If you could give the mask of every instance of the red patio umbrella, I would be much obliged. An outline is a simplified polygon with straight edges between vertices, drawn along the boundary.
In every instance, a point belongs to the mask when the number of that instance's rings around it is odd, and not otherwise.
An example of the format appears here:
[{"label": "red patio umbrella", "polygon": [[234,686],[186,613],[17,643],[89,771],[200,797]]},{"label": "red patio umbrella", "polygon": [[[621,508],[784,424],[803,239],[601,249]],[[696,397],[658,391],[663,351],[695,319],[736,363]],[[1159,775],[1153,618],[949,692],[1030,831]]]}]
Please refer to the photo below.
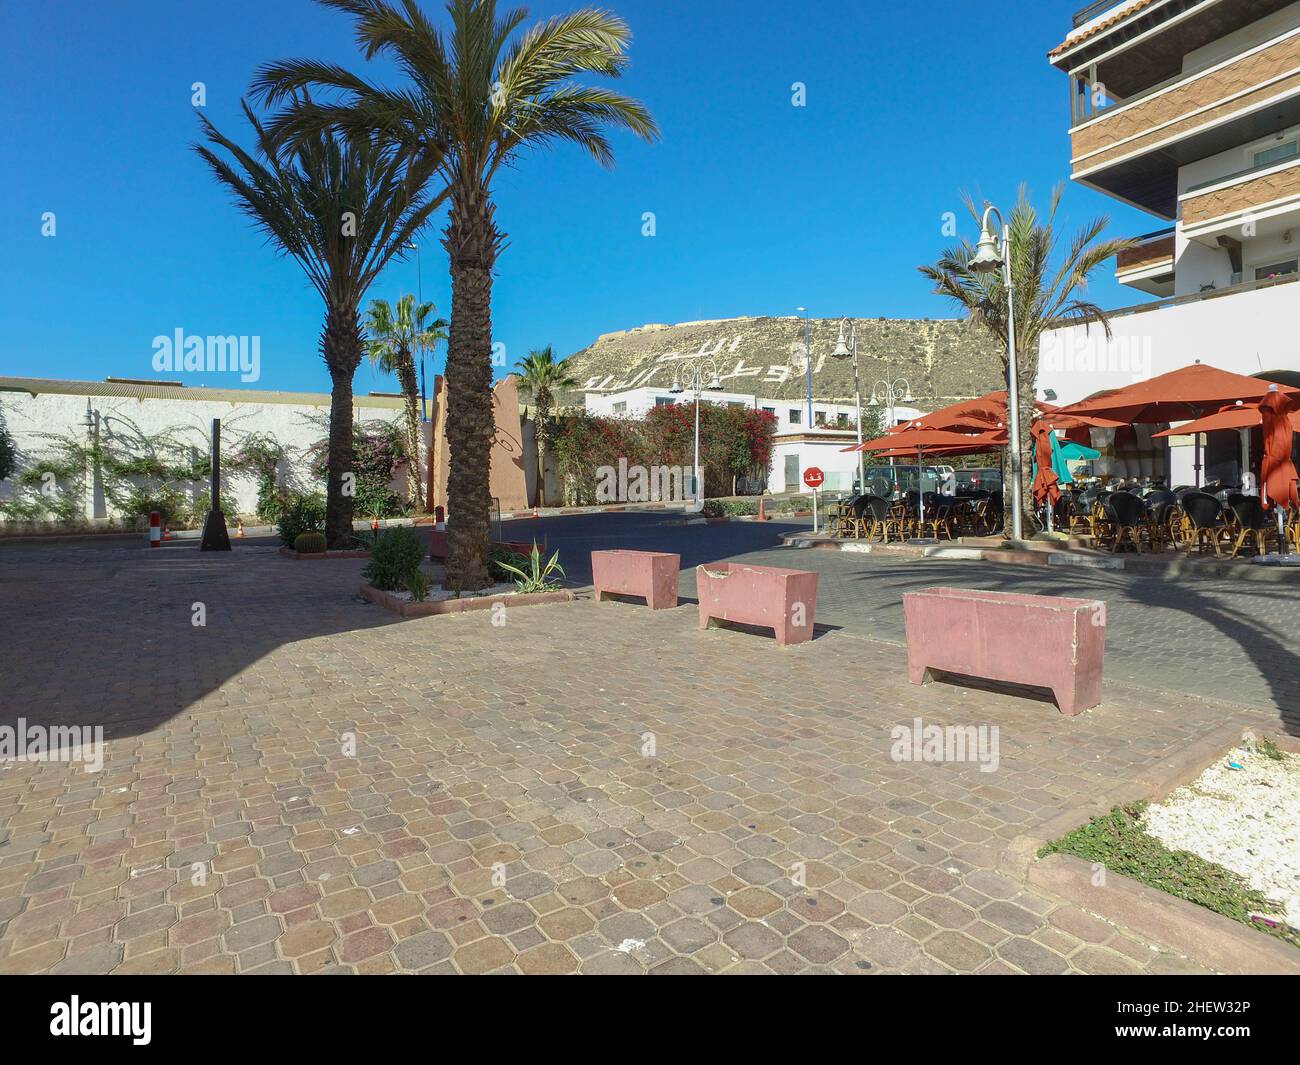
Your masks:
[{"label": "red patio umbrella", "polygon": [[1262,417],[1264,448],[1262,478],[1266,490],[1265,507],[1277,506],[1287,510],[1300,506],[1300,498],[1297,494],[1297,470],[1291,458],[1294,432],[1290,417],[1296,410],[1297,402],[1294,397],[1285,395],[1275,387],[1259,404]]},{"label": "red patio umbrella", "polygon": [[1031,427],[1031,436],[1034,442],[1037,470],[1032,486],[1032,492],[1035,502],[1041,505],[1046,501],[1049,506],[1049,529],[1051,510],[1060,499],[1059,476],[1054,468],[1052,445],[1053,428],[1045,419],[1037,419]]},{"label": "red patio umbrella", "polygon": [[[1222,430],[1259,427],[1264,422],[1259,404],[1238,403],[1211,414],[1179,426],[1153,434],[1153,438],[1159,438]],[[1293,432],[1300,432],[1300,410],[1292,412],[1289,417]]]}]

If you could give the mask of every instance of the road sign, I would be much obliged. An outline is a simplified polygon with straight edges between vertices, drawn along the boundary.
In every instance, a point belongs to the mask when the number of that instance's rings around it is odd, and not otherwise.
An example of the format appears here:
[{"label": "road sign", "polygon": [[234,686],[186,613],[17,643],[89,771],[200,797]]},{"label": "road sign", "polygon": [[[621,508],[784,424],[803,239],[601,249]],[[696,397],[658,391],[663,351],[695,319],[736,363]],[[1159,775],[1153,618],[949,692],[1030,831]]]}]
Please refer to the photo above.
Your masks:
[{"label": "road sign", "polygon": [[809,488],[816,489],[820,487],[824,482],[825,478],[823,471],[817,467],[810,467],[804,472],[803,477],[804,482]]}]

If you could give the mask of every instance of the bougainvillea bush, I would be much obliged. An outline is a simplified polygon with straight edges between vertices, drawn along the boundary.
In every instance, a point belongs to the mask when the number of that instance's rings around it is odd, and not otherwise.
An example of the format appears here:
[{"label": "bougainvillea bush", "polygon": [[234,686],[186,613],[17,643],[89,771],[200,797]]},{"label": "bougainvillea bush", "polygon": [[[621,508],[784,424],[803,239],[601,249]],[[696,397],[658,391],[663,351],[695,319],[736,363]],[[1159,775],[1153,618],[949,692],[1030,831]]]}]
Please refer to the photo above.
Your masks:
[{"label": "bougainvillea bush", "polygon": [[[694,459],[694,403],[657,406],[640,419],[598,416],[582,410],[560,418],[552,447],[565,487],[566,501],[577,506],[597,503],[597,472],[601,467],[617,468],[621,458],[630,466],[692,467]],[[705,494],[709,496],[733,495],[738,477],[765,478],[770,464],[777,419],[763,410],[703,402],[700,407],[700,460],[705,472]]]},{"label": "bougainvillea bush", "polygon": [[[406,505],[391,485],[399,470],[406,465],[406,450],[401,426],[395,423],[372,421],[355,424],[354,436],[355,512],[361,517],[396,517],[406,514]],[[327,471],[327,440],[321,440],[313,450],[311,467],[313,475],[324,481]]]}]

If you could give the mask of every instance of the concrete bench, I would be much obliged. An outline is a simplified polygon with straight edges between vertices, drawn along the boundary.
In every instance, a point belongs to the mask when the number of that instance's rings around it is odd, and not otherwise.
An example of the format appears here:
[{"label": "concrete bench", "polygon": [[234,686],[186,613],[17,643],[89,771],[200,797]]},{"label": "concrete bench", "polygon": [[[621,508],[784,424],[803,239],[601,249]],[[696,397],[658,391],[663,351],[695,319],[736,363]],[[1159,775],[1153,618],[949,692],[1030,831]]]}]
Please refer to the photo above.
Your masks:
[{"label": "concrete bench", "polygon": [[929,669],[994,680],[1051,688],[1061,712],[1068,716],[1100,704],[1106,616],[1104,603],[1094,600],[947,588],[935,588],[903,595],[910,682],[923,684]]},{"label": "concrete bench", "polygon": [[617,594],[644,597],[650,609],[672,609],[678,605],[678,597],[680,558],[678,554],[622,550],[591,551],[592,576],[596,602],[600,602],[604,594]]},{"label": "concrete bench", "polygon": [[715,620],[773,628],[777,643],[782,646],[806,642],[812,638],[819,575],[815,572],[733,563],[713,563],[697,567],[697,592],[699,603],[699,629],[706,629]]}]

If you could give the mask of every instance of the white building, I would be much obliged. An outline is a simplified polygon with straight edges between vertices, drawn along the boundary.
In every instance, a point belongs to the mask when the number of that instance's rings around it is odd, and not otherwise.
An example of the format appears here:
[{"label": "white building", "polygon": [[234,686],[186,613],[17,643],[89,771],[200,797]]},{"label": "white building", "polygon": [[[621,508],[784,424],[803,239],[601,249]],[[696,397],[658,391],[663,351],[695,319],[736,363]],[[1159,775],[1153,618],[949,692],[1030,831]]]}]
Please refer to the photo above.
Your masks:
[{"label": "white building", "polygon": [[[1094,3],[1077,14],[1074,28],[1050,58],[1070,78],[1073,179],[1170,223],[1118,257],[1117,280],[1158,300],[1109,312],[1112,334],[1076,327],[1043,335],[1040,352],[1039,394],[1061,404],[1200,362],[1234,372],[1294,384],[1300,376],[1300,224],[1300,2],[1285,0],[1130,0],[1122,4]],[[1176,483],[1195,483],[1194,441],[1188,436],[1148,442],[1150,428],[1140,428],[1135,453],[1156,472]],[[1241,443],[1233,433],[1205,434],[1206,456],[1200,480],[1239,477]]]},{"label": "white building", "polygon": [[[859,466],[857,454],[842,451],[857,441],[857,412],[854,405],[813,400],[811,427],[809,423],[807,399],[773,400],[739,392],[704,391],[699,395],[702,402],[766,410],[778,419],[772,461],[766,477],[769,492],[812,492],[803,482],[803,473],[814,466],[825,472],[825,491],[851,491]],[[613,393],[585,393],[585,409],[601,416],[640,418],[656,406],[694,403],[693,391],[675,393],[667,388],[644,387]],[[922,412],[913,407],[893,407],[893,424],[919,417]],[[882,411],[881,427],[890,423]],[[873,426],[867,423],[863,428],[869,433]]]}]

